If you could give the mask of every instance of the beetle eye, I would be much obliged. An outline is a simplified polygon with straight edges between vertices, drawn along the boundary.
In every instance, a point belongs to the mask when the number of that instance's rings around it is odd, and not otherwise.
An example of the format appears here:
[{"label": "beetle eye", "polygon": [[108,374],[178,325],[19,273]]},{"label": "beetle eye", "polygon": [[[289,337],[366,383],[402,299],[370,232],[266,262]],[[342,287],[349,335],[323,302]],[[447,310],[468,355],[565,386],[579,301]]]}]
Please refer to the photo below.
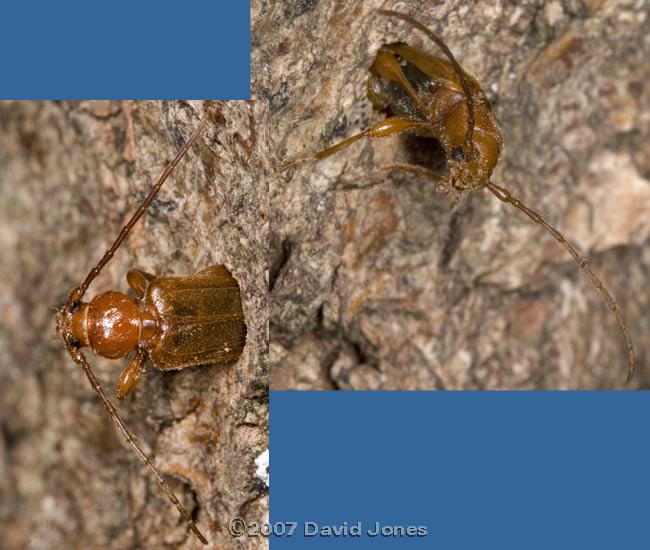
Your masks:
[{"label": "beetle eye", "polygon": [[73,347],[77,349],[80,348],[80,341],[76,337],[71,335],[69,338],[69,341],[72,346]]},{"label": "beetle eye", "polygon": [[80,306],[79,302],[77,302],[73,304],[70,310],[72,314],[76,313],[80,308]]},{"label": "beetle eye", "polygon": [[458,148],[453,149],[451,155],[452,159],[458,162],[461,162],[465,160],[464,150],[460,147],[456,147]]}]

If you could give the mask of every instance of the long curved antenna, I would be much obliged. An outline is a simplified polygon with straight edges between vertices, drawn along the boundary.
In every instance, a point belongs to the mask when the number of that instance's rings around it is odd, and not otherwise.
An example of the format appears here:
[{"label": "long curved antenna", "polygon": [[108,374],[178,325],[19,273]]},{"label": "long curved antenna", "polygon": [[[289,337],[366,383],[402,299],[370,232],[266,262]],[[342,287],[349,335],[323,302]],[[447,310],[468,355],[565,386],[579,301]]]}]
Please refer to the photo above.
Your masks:
[{"label": "long curved antenna", "polygon": [[396,18],[404,21],[426,34],[428,38],[435,42],[449,60],[454,70],[458,77],[464,92],[468,112],[467,121],[468,125],[464,145],[466,158],[472,158],[473,148],[473,132],[475,124],[473,101],[469,86],[466,79],[464,71],[442,39],[435,34],[425,26],[411,16],[403,13],[390,10],[379,9],[377,13],[384,16]]},{"label": "long curved antenna", "polygon": [[512,196],[508,190],[489,181],[485,184],[489,190],[501,201],[510,204],[521,211],[528,216],[531,220],[540,225],[554,237],[556,241],[560,244],[568,251],[584,273],[588,275],[594,285],[602,294],[609,308],[613,313],[622,332],[624,337],[628,354],[628,372],[626,382],[628,382],[632,379],[635,369],[635,355],[633,345],[627,328],[620,313],[618,306],[600,279],[591,269],[586,260],[564,237],[559,231],[548,222],[537,212],[529,208],[516,198]]},{"label": "long curved antenna", "polygon": [[142,450],[123,422],[110,398],[106,395],[100,383],[94,374],[83,353],[76,347],[74,342],[67,337],[65,341],[67,350],[74,362],[81,365],[94,390],[98,395],[118,430],[141,461],[150,471],[171,502],[174,504],[181,515],[188,523],[191,530],[202,543],[207,545],[208,541],[198,528],[192,518],[175,495],[167,483],[162,477],[152,462]]},{"label": "long curved antenna", "polygon": [[117,238],[98,263],[88,274],[80,286],[73,288],[68,298],[66,307],[71,308],[75,304],[80,302],[92,281],[97,277],[102,269],[112,258],[133,227],[149,207],[164,183],[203,131],[207,122],[207,114],[201,120],[197,128],[177,154],[170,164],[164,170],[144,201],[126,224],[122,228]]}]

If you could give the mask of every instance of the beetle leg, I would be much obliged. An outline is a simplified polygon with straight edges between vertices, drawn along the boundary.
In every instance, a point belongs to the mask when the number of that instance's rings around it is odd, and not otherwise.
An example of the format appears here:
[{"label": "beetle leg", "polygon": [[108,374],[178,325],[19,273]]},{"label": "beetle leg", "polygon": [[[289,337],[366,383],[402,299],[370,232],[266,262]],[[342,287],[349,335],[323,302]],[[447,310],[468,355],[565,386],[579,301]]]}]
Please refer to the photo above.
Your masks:
[{"label": "beetle leg", "polygon": [[146,360],[146,354],[142,349],[138,349],[135,357],[129,362],[128,366],[124,369],[119,378],[116,393],[116,398],[123,399],[130,393],[141,376]]},{"label": "beetle leg", "polygon": [[[423,113],[427,112],[419,96],[408,80],[404,75],[401,65],[395,55],[386,47],[382,47],[378,52],[371,69],[378,77],[387,79],[396,83],[403,88],[407,92],[418,108]],[[371,86],[369,86],[371,101],[374,94]]]},{"label": "beetle leg", "polygon": [[144,298],[149,283],[155,279],[155,276],[138,269],[134,268],[129,270],[126,276],[127,282],[136,295],[138,299]]},{"label": "beetle leg", "polygon": [[452,199],[449,207],[451,211],[456,207],[462,195],[462,193],[450,186],[446,177],[440,173],[422,166],[405,164],[395,164],[381,167],[382,170],[397,170],[412,173],[430,178],[438,182],[437,191],[441,192],[448,195],[451,191],[456,191],[456,193]]},{"label": "beetle leg", "polygon": [[298,164],[309,162],[325,158],[347,147],[353,143],[365,137],[374,138],[380,138],[398,134],[412,130],[422,128],[431,128],[430,122],[417,121],[404,118],[395,117],[383,120],[362,132],[354,135],[324,150],[312,155],[295,159],[284,163],[275,168],[278,172]]},{"label": "beetle leg", "polygon": [[430,169],[423,166],[407,164],[394,164],[380,167],[381,170],[396,171],[403,171],[426,177],[434,180],[439,181],[444,180],[445,176],[441,173]]}]

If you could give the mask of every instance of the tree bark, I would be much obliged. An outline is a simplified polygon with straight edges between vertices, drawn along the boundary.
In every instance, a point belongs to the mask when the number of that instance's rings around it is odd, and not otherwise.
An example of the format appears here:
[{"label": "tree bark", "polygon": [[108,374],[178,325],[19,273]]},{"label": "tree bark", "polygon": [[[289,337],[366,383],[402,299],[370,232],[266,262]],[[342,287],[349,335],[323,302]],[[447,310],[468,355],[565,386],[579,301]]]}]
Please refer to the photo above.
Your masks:
[{"label": "tree bark", "polygon": [[[150,367],[131,395],[118,408],[128,425],[215,548],[264,548],[267,542],[260,538],[231,538],[227,525],[236,515],[259,523],[268,516],[268,488],[256,475],[255,459],[268,448],[268,286],[267,275],[268,221],[266,108],[256,102],[96,102],[7,102],[0,104],[0,210],[2,327],[0,331],[0,415],[3,433],[0,442],[2,548],[202,548],[156,483],[119,436],[81,370],[74,365],[54,331],[54,308],[63,305],[71,288],[80,283],[118,234],[120,227],[142,201],[158,176],[207,112],[208,128],[181,162],[148,211],[90,289],[87,298],[109,289],[127,292],[125,273],[133,266],[158,275],[185,275],[215,264],[225,264],[240,285],[248,339],[241,359],[234,365],[209,365],[162,373]],[[106,360],[87,352],[88,359],[109,394],[114,394],[116,379],[127,362]]]},{"label": "tree bark", "polygon": [[271,382],[273,388],[434,389],[580,389],[648,387],[649,318],[650,206],[650,69],[646,55],[650,24],[647,8],[630,1],[539,1],[526,3],[410,0],[256,2],[253,33],[254,91],[269,102],[275,163],[314,153],[364,129],[385,116],[373,110],[365,92],[368,69],[380,45],[401,40],[433,54],[437,47],[403,22],[376,15],[377,7],[409,13],[443,38],[464,68],[481,82],[503,131],[506,146],[492,180],[540,212],[586,255],[619,304],[637,350],[637,375],[626,387],[627,356],[622,334],[601,296],[562,247],[518,211],[483,190],[466,194],[454,211],[449,211],[449,198],[436,193],[436,183],[425,178],[382,171],[381,167],[428,151],[402,137],[361,142],[322,161],[294,168],[271,178]]}]

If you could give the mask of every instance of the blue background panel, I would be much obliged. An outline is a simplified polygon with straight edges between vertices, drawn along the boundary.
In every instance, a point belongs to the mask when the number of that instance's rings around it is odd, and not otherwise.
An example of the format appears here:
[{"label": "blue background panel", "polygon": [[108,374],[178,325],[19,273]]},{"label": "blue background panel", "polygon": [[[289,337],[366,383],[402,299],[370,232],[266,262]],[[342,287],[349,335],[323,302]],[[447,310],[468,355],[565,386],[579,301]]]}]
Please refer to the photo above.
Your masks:
[{"label": "blue background panel", "polygon": [[[423,392],[271,392],[271,522],[299,522],[293,537],[273,537],[271,549],[348,547],[361,548],[436,548],[448,550],[491,549],[644,549],[650,547],[650,436],[646,427],[650,414],[650,393],[612,392],[457,392],[445,393]],[[362,524],[362,531],[373,527],[377,521],[384,525],[426,526],[427,536],[353,536],[303,537],[304,521],[333,526]]]},{"label": "blue background panel", "polygon": [[51,2],[40,0],[26,0],[22,2],[4,2],[0,22],[0,49],[3,58],[0,91],[0,99],[248,99],[250,95],[250,3],[245,1],[188,0],[181,2],[166,0],[113,0],[109,2],[70,0]]}]

